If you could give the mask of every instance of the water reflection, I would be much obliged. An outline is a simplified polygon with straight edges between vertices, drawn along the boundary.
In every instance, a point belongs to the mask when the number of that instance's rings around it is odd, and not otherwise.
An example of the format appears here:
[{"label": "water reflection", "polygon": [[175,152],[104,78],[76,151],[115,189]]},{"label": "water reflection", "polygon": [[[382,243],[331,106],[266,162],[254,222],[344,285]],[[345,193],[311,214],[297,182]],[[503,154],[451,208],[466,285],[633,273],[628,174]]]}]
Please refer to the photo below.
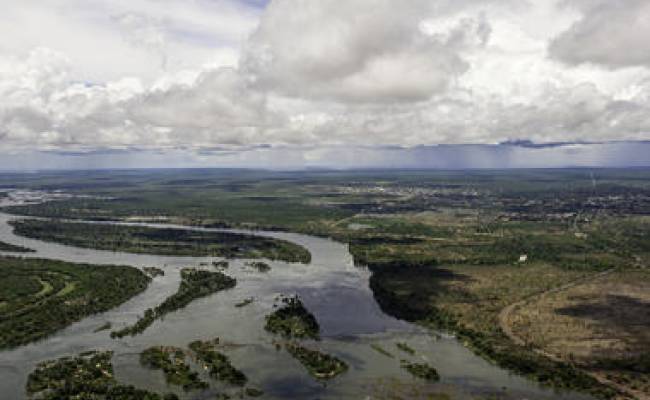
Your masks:
[{"label": "water reflection", "polygon": [[[167,386],[161,372],[145,370],[139,366],[138,353],[151,345],[170,345],[185,347],[193,340],[220,337],[237,345],[225,350],[233,363],[246,374],[253,385],[265,391],[265,398],[290,399],[384,398],[394,392],[408,399],[444,391],[455,399],[473,398],[477,394],[500,394],[501,398],[524,399],[582,399],[587,397],[569,393],[561,394],[542,389],[533,383],[504,371],[475,356],[451,337],[435,338],[420,328],[382,313],[368,288],[369,271],[355,267],[346,246],[326,239],[290,233],[237,231],[288,240],[304,246],[312,253],[312,263],[307,265],[268,261],[273,269],[264,275],[244,266],[245,260],[232,261],[227,273],[237,278],[237,288],[197,300],[184,309],[170,314],[157,321],[141,335],[114,340],[109,337],[110,331],[94,331],[108,321],[114,330],[132,324],[145,309],[155,306],[177,290],[180,279],[180,269],[219,259],[210,257],[174,257],[92,250],[55,244],[15,236],[7,222],[15,217],[0,212],[0,240],[37,250],[27,256],[97,264],[126,264],[141,268],[147,266],[163,268],[165,275],[155,278],[147,290],[112,311],[86,318],[42,341],[0,353],[0,391],[6,399],[23,399],[26,377],[37,362],[94,349],[109,349],[115,351],[114,362],[116,377],[122,382],[157,391],[174,391],[186,399],[208,398],[223,388],[216,384],[209,392],[187,394]],[[300,364],[283,351],[276,350],[271,336],[263,330],[264,316],[270,312],[277,295],[298,293],[321,324],[323,340],[313,345],[346,361],[350,367],[348,372],[325,385],[312,379]],[[394,347],[397,340],[406,342],[417,351],[417,356],[437,368],[442,378],[440,383],[433,385],[415,381],[400,368],[398,359],[405,357]],[[374,350],[370,344],[378,344],[396,356],[391,358]],[[250,297],[256,298],[252,304],[239,308],[234,305]]]}]

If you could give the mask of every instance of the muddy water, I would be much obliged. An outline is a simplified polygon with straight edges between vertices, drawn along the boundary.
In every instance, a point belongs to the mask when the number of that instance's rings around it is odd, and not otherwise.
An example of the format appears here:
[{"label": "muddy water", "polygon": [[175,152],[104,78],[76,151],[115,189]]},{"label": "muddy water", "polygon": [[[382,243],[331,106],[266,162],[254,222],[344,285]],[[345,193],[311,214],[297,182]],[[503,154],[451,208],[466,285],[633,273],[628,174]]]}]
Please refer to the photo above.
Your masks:
[{"label": "muddy water", "polygon": [[[247,376],[252,386],[264,390],[266,399],[352,399],[379,398],[394,393],[408,399],[433,393],[447,393],[451,399],[470,399],[493,394],[512,399],[587,399],[575,393],[559,393],[545,389],[488,363],[473,354],[451,337],[436,337],[415,326],[388,316],[380,310],[368,287],[369,271],[355,267],[346,246],[326,239],[290,233],[254,232],[249,233],[288,240],[306,247],[313,254],[310,265],[269,262],[273,269],[268,273],[259,273],[245,266],[245,260],[232,261],[227,272],[239,280],[236,288],[194,301],[187,307],[157,321],[141,335],[115,340],[109,337],[110,331],[93,332],[107,321],[115,330],[133,323],[143,311],[158,304],[178,289],[181,268],[190,266],[199,267],[219,258],[203,257],[177,257],[131,254],[70,247],[16,236],[7,222],[16,217],[0,213],[0,240],[34,249],[28,256],[97,264],[125,264],[137,267],[154,266],[164,269],[166,275],[154,279],[146,291],[111,311],[84,319],[42,341],[0,353],[0,399],[22,399],[27,375],[38,362],[93,349],[113,350],[116,377],[122,382],[161,392],[173,391],[186,399],[208,399],[220,392],[236,393],[236,389],[212,381],[210,391],[186,393],[166,385],[162,373],[141,368],[138,362],[138,353],[151,345],[172,345],[184,347],[193,340],[219,337],[232,345],[223,350]],[[271,310],[278,294],[299,294],[305,304],[316,316],[321,326],[323,339],[313,345],[346,361],[350,367],[348,372],[325,384],[313,380],[299,363],[285,352],[276,350],[272,336],[263,330],[264,318]],[[438,370],[442,379],[438,384],[427,384],[410,377],[400,366],[399,359],[426,360]],[[418,352],[413,356],[400,352],[395,346],[396,341],[405,341]],[[378,344],[393,354],[394,359],[372,349],[370,344]],[[234,304],[252,296],[256,301],[239,309]]]}]

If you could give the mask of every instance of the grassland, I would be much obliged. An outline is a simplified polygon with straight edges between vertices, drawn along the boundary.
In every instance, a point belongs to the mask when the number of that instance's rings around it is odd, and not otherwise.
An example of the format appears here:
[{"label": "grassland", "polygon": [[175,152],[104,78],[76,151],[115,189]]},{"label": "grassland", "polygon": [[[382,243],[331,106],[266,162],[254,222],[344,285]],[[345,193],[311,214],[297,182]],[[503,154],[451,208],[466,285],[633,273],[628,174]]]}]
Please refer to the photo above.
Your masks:
[{"label": "grassland", "polygon": [[270,238],[225,232],[203,232],[169,228],[165,229],[144,227],[77,223],[28,219],[12,221],[15,233],[22,236],[80,247],[137,253],[188,256],[213,256],[231,258],[264,258],[294,262],[308,263],[311,257],[308,251],[302,247],[286,241]]},{"label": "grassland", "polygon": [[[357,261],[368,266],[373,272],[370,285],[383,310],[398,317],[421,323],[432,328],[453,331],[463,343],[480,355],[502,366],[550,386],[585,391],[603,399],[615,396],[617,390],[609,388],[573,362],[552,359],[514,342],[502,332],[499,322],[499,314],[507,306],[532,296],[600,273],[616,266],[632,266],[634,259],[624,251],[607,251],[603,249],[617,249],[616,239],[605,240],[598,234],[577,237],[574,233],[548,223],[537,226],[517,222],[499,224],[494,233],[478,232],[460,220],[452,233],[442,237],[410,236],[411,241],[393,234],[377,245],[369,233],[365,239],[353,239],[351,249]],[[520,263],[521,255],[526,255],[526,261]]]},{"label": "grassland", "polygon": [[[587,287],[603,273],[637,274],[650,264],[650,169],[610,170],[561,170],[481,171],[379,171],[284,173],[256,171],[119,171],[78,174],[55,173],[22,177],[0,175],[0,180],[25,189],[63,189],[70,193],[97,196],[6,209],[12,213],[37,216],[123,220],[153,219],[190,225],[247,227],[287,230],[329,237],[348,244],[357,264],[370,268],[372,292],[385,312],[436,329],[450,330],[474,352],[505,368],[554,387],[580,390],[602,398],[648,396],[643,378],[647,372],[645,354],[588,352],[576,345],[578,335],[588,344],[604,336],[616,348],[644,338],[613,318],[594,320],[590,314],[572,311],[570,315],[563,309],[603,303],[618,293],[616,286]],[[513,332],[527,341],[522,344],[503,331],[500,317],[505,309],[520,304],[511,315]],[[609,310],[618,310],[645,301],[636,294],[632,301],[608,301]],[[638,318],[638,331],[648,331],[648,321]],[[598,381],[597,369],[610,375],[610,381]],[[644,275],[634,275],[639,285],[646,285],[649,279]],[[576,290],[588,298],[569,298]],[[570,330],[547,325],[558,322]],[[532,308],[539,307],[539,316]]]},{"label": "grassland", "polygon": [[106,311],[117,306],[146,288],[150,280],[147,276],[135,268],[123,266],[99,266],[40,259],[26,259],[10,257],[0,257],[0,349],[10,348],[41,339],[89,315]]},{"label": "grassland", "polygon": [[80,198],[67,201],[5,208],[10,212],[25,215],[57,217],[61,218],[110,220],[127,218],[144,220],[165,217],[174,222],[190,225],[225,227],[231,226],[294,230],[308,221],[327,219],[337,219],[352,215],[350,211],[329,207],[322,207],[317,200],[310,202],[311,194],[300,187],[315,182],[310,178],[304,178],[292,173],[278,174],[261,171],[233,170],[162,170],[145,172],[146,171],[107,171],[46,173],[29,176],[21,174],[0,174],[0,185],[39,190],[63,190],[70,193],[96,196],[101,198]]},{"label": "grassland", "polygon": [[650,370],[642,367],[644,361],[629,362],[650,353],[650,273],[646,270],[625,270],[609,273],[559,291],[553,291],[518,304],[507,316],[505,321],[516,338],[554,358],[570,362],[575,362],[595,372],[601,377],[640,393],[650,393]]}]

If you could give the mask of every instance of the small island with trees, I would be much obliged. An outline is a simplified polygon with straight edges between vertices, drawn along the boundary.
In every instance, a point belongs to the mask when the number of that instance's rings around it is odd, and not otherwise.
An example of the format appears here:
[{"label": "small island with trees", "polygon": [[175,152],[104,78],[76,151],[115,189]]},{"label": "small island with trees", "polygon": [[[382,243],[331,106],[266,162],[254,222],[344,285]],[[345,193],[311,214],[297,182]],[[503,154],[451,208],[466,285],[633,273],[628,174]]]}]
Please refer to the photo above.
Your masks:
[{"label": "small island with trees", "polygon": [[270,271],[271,267],[268,263],[260,261],[252,261],[250,262],[246,262],[246,266],[250,267],[258,271],[259,272],[265,273]]},{"label": "small island with trees", "polygon": [[113,355],[112,351],[87,351],[75,357],[65,357],[40,363],[27,379],[26,390],[30,398],[43,400],[82,399],[139,400],[178,400],[178,396],[171,393],[163,395],[140,389],[130,385],[122,385],[116,381],[111,360]]},{"label": "small island with trees", "polygon": [[1,241],[0,242],[0,252],[26,253],[36,252],[35,251],[35,250],[21,246],[8,243]]},{"label": "small island with trees", "polygon": [[209,386],[207,382],[201,380],[197,372],[191,370],[189,365],[185,362],[186,354],[182,349],[175,347],[156,346],[144,350],[140,355],[140,363],[145,367],[156,370],[162,370],[165,375],[166,381],[168,384],[181,386],[185,391],[206,389]]},{"label": "small island with trees", "polygon": [[250,259],[261,258],[291,262],[310,263],[311,255],[304,247],[284,240],[247,234],[217,231],[199,231],[190,229],[166,228],[109,224],[69,222],[50,220],[22,219],[9,222],[14,227],[14,233],[20,236],[85,248],[148,254],[184,256],[206,256],[230,258],[246,258]]},{"label": "small island with trees", "polygon": [[184,308],[194,300],[223,290],[230,289],[236,286],[236,279],[230,277],[220,272],[214,272],[190,268],[185,268],[181,270],[181,282],[178,291],[159,305],[152,309],[147,309],[144,314],[134,325],[126,327],[120,330],[111,332],[111,337],[116,338],[121,338],[128,335],[133,336],[141,333],[152,324],[156,320],[171,312]]},{"label": "small island with trees", "polygon": [[401,362],[401,367],[415,377],[423,379],[428,381],[435,382],[439,381],[440,377],[436,369],[426,363],[414,363],[403,360]]},{"label": "small island with trees", "polygon": [[315,317],[304,306],[297,295],[292,297],[282,297],[282,306],[266,317],[265,329],[269,332],[278,334],[287,339],[305,339],[303,338],[315,339],[319,338],[320,327]]},{"label": "small island with trees", "polygon": [[244,386],[248,380],[245,374],[233,366],[229,358],[225,355],[215,350],[215,347],[218,343],[218,339],[210,341],[195,341],[189,344],[189,348],[193,351],[196,358],[209,372],[211,377],[218,380],[223,381],[236,386]]},{"label": "small island with trees", "polygon": [[164,270],[161,269],[156,267],[143,267],[143,271],[152,278],[154,278],[160,276],[164,276],[165,274]]},{"label": "small island with trees", "polygon": [[347,371],[348,367],[346,363],[335,357],[316,350],[309,349],[296,343],[287,343],[285,347],[288,353],[292,355],[296,359],[306,368],[310,375],[317,379],[322,380],[331,379],[338,375]]}]

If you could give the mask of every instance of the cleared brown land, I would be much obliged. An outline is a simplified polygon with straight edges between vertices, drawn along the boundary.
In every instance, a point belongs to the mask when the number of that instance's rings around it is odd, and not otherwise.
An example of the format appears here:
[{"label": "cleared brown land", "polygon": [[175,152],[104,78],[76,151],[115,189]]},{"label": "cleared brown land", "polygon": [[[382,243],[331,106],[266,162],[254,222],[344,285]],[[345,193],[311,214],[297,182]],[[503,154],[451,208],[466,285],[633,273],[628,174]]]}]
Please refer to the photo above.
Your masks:
[{"label": "cleared brown land", "polygon": [[650,374],[647,370],[647,358],[650,351],[650,296],[650,270],[627,270],[613,272],[559,291],[550,292],[517,305],[505,316],[503,321],[517,338],[550,355],[568,361],[574,361],[592,370],[602,377],[624,387],[641,399],[650,398]]},{"label": "cleared brown land", "polygon": [[533,263],[517,267],[507,266],[454,266],[450,269],[465,279],[452,279],[446,284],[447,289],[436,301],[436,306],[457,315],[460,321],[470,328],[485,331],[498,329],[498,314],[503,308],[512,303],[559,286],[566,282],[584,278],[592,274],[587,272],[565,270],[543,263]]}]

